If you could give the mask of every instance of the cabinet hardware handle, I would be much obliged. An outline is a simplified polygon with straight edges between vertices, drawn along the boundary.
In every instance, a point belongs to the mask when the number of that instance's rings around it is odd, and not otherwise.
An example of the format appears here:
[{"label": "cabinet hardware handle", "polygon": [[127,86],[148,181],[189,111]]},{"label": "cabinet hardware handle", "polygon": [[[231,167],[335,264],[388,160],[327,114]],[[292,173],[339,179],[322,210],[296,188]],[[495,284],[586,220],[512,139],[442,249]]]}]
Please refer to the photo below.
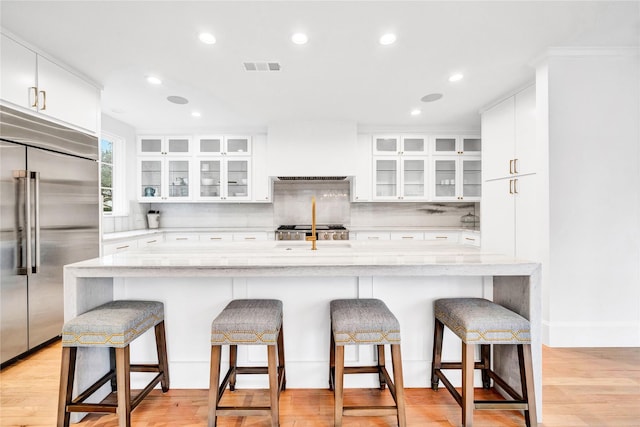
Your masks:
[{"label": "cabinet hardware handle", "polygon": [[222,238],[220,237],[210,237],[210,240],[222,240]]},{"label": "cabinet hardware handle", "polygon": [[177,237],[176,240],[188,240],[188,238],[184,237]]},{"label": "cabinet hardware handle", "polygon": [[42,94],[43,99],[42,106],[40,109],[42,111],[46,110],[46,91],[41,91],[38,93]]},{"label": "cabinet hardware handle", "polygon": [[477,240],[475,238],[471,238],[465,237],[465,240],[473,241]]},{"label": "cabinet hardware handle", "polygon": [[116,247],[116,250],[124,249],[129,248],[129,245],[126,245],[122,246]]},{"label": "cabinet hardware handle", "polygon": [[516,157],[514,160],[514,173],[517,174],[518,172],[518,160]]},{"label": "cabinet hardware handle", "polygon": [[449,237],[445,236],[436,236],[436,239],[446,239]]},{"label": "cabinet hardware handle", "polygon": [[245,237],[244,240],[256,240],[256,237]]},{"label": "cabinet hardware handle", "polygon": [[407,239],[411,240],[415,237],[411,236],[402,236],[402,239]]},{"label": "cabinet hardware handle", "polygon": [[515,179],[513,180],[514,182],[513,188],[514,190],[514,194],[518,194],[517,184],[518,180],[519,179]]},{"label": "cabinet hardware handle", "polygon": [[509,164],[509,173],[512,174],[513,174],[513,159],[510,159]]},{"label": "cabinet hardware handle", "polygon": [[30,106],[33,108],[37,108],[38,104],[38,92],[37,87],[31,87],[28,89],[33,90],[33,104]]},{"label": "cabinet hardware handle", "polygon": [[368,240],[379,240],[379,237],[377,236],[370,236],[369,235]]},{"label": "cabinet hardware handle", "polygon": [[513,191],[513,179],[510,179],[509,182],[509,194],[514,194]]},{"label": "cabinet hardware handle", "polygon": [[157,242],[157,240],[153,239],[155,240],[147,241],[146,243],[148,244]]}]

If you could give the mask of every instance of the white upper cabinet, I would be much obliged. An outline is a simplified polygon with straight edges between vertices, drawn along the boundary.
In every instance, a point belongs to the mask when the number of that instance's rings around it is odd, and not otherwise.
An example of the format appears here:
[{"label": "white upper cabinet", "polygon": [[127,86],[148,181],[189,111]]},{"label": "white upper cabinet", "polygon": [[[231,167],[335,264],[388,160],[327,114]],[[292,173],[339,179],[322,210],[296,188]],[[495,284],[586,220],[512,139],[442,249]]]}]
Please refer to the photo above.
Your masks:
[{"label": "white upper cabinet", "polygon": [[413,136],[376,135],[373,139],[373,155],[426,155],[428,152],[428,141],[426,137],[418,135]]},{"label": "white upper cabinet", "polygon": [[167,137],[161,136],[138,136],[138,153],[145,156],[162,155],[174,155],[183,156],[191,154],[191,146],[192,144],[191,137],[187,136],[171,136]]},{"label": "white upper cabinet", "polygon": [[3,34],[1,40],[0,98],[11,103],[20,108],[39,113],[53,119],[59,120],[93,133],[98,131],[100,119],[100,90],[96,87],[57,64]]},{"label": "white upper cabinet", "polygon": [[251,155],[251,136],[238,136],[204,135],[196,137],[196,155],[202,155],[206,156],[217,155],[242,156]]},{"label": "white upper cabinet", "polygon": [[481,155],[481,138],[478,136],[435,136],[431,138],[432,153],[435,155],[452,155],[456,154],[460,155],[464,154],[471,155]]}]

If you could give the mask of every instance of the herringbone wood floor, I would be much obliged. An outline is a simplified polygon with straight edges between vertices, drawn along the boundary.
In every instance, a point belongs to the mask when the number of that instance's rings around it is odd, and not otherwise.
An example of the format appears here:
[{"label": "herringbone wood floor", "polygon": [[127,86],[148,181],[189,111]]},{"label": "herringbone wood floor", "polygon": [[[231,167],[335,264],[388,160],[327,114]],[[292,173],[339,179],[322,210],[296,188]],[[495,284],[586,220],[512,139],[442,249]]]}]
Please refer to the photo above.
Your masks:
[{"label": "herringbone wood floor", "polygon": [[[545,427],[594,426],[640,426],[640,348],[575,349],[543,348],[543,414]],[[60,344],[56,343],[0,371],[0,426],[36,426],[49,427],[55,425],[59,376]],[[207,390],[171,390],[165,395],[155,389],[132,414],[132,424],[136,427],[178,427],[205,426],[207,419]],[[333,397],[328,390],[315,389],[307,390],[294,389],[285,391],[281,396],[281,427],[317,427],[333,425]],[[407,390],[406,397],[408,425],[413,426],[431,426],[448,427],[460,425],[460,409],[445,389],[438,392],[416,388]],[[476,426],[524,426],[522,415],[514,411],[476,411],[474,419]],[[395,419],[391,417],[374,418],[348,417],[344,419],[344,427],[385,426],[396,426]],[[225,417],[217,424],[222,427],[269,426],[267,417]],[[363,399],[384,401],[390,399],[388,393],[375,390],[346,390],[346,402],[355,404]],[[90,415],[77,427],[117,427],[115,415]],[[239,390],[224,398],[239,402],[266,403],[266,395]],[[488,392],[477,390],[477,397],[486,397]]]}]

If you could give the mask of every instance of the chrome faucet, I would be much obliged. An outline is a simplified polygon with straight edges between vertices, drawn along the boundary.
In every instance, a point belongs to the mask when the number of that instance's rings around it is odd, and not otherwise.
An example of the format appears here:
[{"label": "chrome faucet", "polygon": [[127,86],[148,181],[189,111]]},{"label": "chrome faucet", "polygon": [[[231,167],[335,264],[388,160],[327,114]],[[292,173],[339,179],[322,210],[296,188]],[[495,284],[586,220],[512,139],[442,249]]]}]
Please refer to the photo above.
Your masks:
[{"label": "chrome faucet", "polygon": [[315,197],[312,197],[312,223],[311,236],[306,237],[307,242],[308,241],[312,241],[312,250],[317,250],[316,243],[317,239],[316,228],[316,201]]}]

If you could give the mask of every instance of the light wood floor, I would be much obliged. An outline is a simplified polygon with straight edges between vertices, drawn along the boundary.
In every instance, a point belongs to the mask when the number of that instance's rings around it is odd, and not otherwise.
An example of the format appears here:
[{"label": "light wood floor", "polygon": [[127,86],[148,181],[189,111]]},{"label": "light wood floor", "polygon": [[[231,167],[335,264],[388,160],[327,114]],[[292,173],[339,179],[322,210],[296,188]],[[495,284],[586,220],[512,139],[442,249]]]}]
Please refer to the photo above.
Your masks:
[{"label": "light wood floor", "polygon": [[[543,414],[545,427],[592,426],[640,426],[640,348],[573,349],[543,348]],[[56,343],[0,371],[0,426],[35,426],[50,427],[55,425],[59,376],[60,344]],[[136,427],[178,427],[205,426],[207,414],[207,390],[170,390],[166,395],[155,389],[132,414],[132,424]],[[301,390],[285,390],[281,396],[281,427],[332,426],[333,397],[328,390],[315,389]],[[408,425],[413,426],[432,426],[447,427],[461,425],[460,409],[444,388],[437,392],[426,389],[407,389],[406,397]],[[514,411],[476,411],[474,419],[476,426],[524,426],[523,416]],[[223,417],[218,424],[222,427],[269,426],[267,417]],[[375,390],[346,390],[345,402],[356,404],[363,399],[373,399],[382,402],[389,400],[388,393]],[[394,417],[370,418],[348,417],[344,419],[344,427],[385,426],[396,426]],[[114,415],[95,415],[86,418],[78,427],[114,427],[118,424]],[[255,397],[245,391],[240,390],[227,394],[237,402],[266,403],[266,394]],[[486,397],[488,392],[477,390],[477,398]]]}]

